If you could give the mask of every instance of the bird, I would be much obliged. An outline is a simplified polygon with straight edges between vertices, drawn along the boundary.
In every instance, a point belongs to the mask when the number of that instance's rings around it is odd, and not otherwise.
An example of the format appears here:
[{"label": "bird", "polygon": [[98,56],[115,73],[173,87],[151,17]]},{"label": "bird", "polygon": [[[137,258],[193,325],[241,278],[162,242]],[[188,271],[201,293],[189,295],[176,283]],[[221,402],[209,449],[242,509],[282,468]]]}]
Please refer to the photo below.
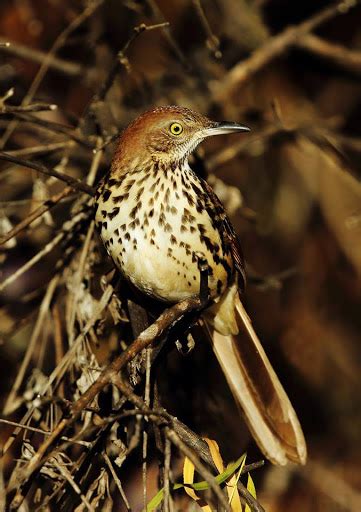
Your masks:
[{"label": "bird", "polygon": [[290,461],[302,464],[306,463],[307,449],[303,433],[295,411],[264,350],[241,300],[246,284],[245,264],[239,240],[221,202],[209,184],[190,167],[189,157],[199,144],[208,137],[232,133],[246,133],[250,128],[234,122],[216,122],[197,112],[183,106],[164,106],[154,108],[140,115],[120,134],[109,171],[98,185],[95,200],[95,221],[102,241],[116,268],[141,293],[163,303],[173,304],[185,299],[200,296],[199,256],[206,262],[208,275],[208,293],[211,304],[205,311],[200,322],[210,341],[237,404],[241,409],[250,430],[264,455],[273,463],[283,465]]}]

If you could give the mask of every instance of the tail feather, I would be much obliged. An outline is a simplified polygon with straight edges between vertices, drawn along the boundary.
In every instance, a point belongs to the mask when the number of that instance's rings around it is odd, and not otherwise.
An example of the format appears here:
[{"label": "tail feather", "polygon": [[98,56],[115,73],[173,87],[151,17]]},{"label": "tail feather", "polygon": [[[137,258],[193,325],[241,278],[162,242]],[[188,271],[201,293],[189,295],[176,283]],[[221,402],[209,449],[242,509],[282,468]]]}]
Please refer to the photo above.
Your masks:
[{"label": "tail feather", "polygon": [[214,351],[237,403],[242,409],[251,432],[266,457],[274,463],[283,465],[290,461],[305,464],[307,456],[307,450],[302,430],[295,412],[254,330],[250,320],[237,294],[235,298],[237,323],[241,331],[236,335],[227,335],[221,334],[214,329],[208,318],[203,319],[212,340]]}]

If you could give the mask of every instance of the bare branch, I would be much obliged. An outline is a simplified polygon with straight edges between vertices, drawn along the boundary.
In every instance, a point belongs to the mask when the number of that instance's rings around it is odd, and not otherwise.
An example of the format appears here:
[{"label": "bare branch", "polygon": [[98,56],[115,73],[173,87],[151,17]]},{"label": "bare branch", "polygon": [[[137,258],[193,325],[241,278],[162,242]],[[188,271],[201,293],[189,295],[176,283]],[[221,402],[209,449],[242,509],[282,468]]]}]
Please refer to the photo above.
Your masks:
[{"label": "bare branch", "polygon": [[74,189],[85,193],[91,196],[95,196],[96,189],[92,187],[81,181],[71,177],[52,168],[47,167],[42,164],[39,164],[29,160],[21,159],[4,152],[0,151],[0,159],[27,168],[29,168],[46,175],[55,177],[71,186]]},{"label": "bare branch", "polygon": [[214,91],[214,99],[219,102],[225,101],[227,98],[235,89],[240,87],[274,59],[278,57],[284,53],[302,37],[333,18],[339,15],[344,14],[357,5],[360,4],[360,0],[356,0],[352,2],[345,0],[337,2],[333,5],[324,9],[309,19],[294,27],[288,27],[282,32],[270,38],[247,59],[236,64],[226,75],[222,80],[218,81]]},{"label": "bare branch", "polygon": [[361,75],[361,51],[350,50],[341,45],[328,41],[312,34],[305,34],[303,37],[296,41],[296,46],[306,50],[340,67],[357,75]]},{"label": "bare branch", "polygon": [[[0,47],[5,48],[8,54],[25,59],[41,64],[43,63],[47,55],[46,53],[40,50],[26,46],[14,41],[8,42],[4,42],[0,40]],[[59,58],[53,55],[49,61],[48,66],[49,68],[69,76],[76,77],[84,74],[84,69],[80,64]]]}]

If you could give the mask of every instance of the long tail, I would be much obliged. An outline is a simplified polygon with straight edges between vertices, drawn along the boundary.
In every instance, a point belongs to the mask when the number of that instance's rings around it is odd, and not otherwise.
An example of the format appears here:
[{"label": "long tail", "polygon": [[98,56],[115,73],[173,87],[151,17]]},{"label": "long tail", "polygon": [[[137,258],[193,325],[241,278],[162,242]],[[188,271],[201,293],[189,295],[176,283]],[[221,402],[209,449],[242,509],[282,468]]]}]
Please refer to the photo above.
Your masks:
[{"label": "long tail", "polygon": [[250,430],[257,443],[264,454],[273,463],[283,465],[290,461],[305,464],[307,456],[307,451],[304,436],[296,414],[288,398],[286,393],[270,363],[241,302],[237,295],[236,304],[237,322],[241,331],[236,335],[223,335],[214,330],[209,319],[203,318],[212,342],[214,351],[237,403],[241,407]]}]

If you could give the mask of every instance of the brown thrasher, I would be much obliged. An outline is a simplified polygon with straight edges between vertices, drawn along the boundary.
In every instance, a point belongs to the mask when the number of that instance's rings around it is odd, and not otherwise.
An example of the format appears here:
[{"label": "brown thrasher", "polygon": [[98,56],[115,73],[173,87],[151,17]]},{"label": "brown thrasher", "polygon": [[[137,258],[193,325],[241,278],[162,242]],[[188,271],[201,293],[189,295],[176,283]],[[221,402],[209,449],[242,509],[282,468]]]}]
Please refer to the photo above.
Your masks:
[{"label": "brown thrasher", "polygon": [[220,201],[207,182],[196,175],[188,165],[188,156],[205,137],[227,133],[249,131],[246,127],[231,122],[214,122],[200,114],[183,107],[171,106],[157,108],[143,114],[130,124],[120,137],[109,174],[100,183],[96,199],[96,222],[102,239],[108,252],[116,266],[135,287],[151,297],[170,304],[200,294],[200,274],[198,268],[198,255],[202,254],[208,265],[208,279],[209,293],[213,303],[203,315],[203,322],[211,336],[214,350],[237,403],[243,410],[248,426],[264,454],[274,463],[284,464],[289,460],[300,463],[306,462],[306,447],[303,434],[294,410],[264,351],[239,298],[239,290],[243,291],[245,284],[245,274],[242,254],[237,237]]}]

